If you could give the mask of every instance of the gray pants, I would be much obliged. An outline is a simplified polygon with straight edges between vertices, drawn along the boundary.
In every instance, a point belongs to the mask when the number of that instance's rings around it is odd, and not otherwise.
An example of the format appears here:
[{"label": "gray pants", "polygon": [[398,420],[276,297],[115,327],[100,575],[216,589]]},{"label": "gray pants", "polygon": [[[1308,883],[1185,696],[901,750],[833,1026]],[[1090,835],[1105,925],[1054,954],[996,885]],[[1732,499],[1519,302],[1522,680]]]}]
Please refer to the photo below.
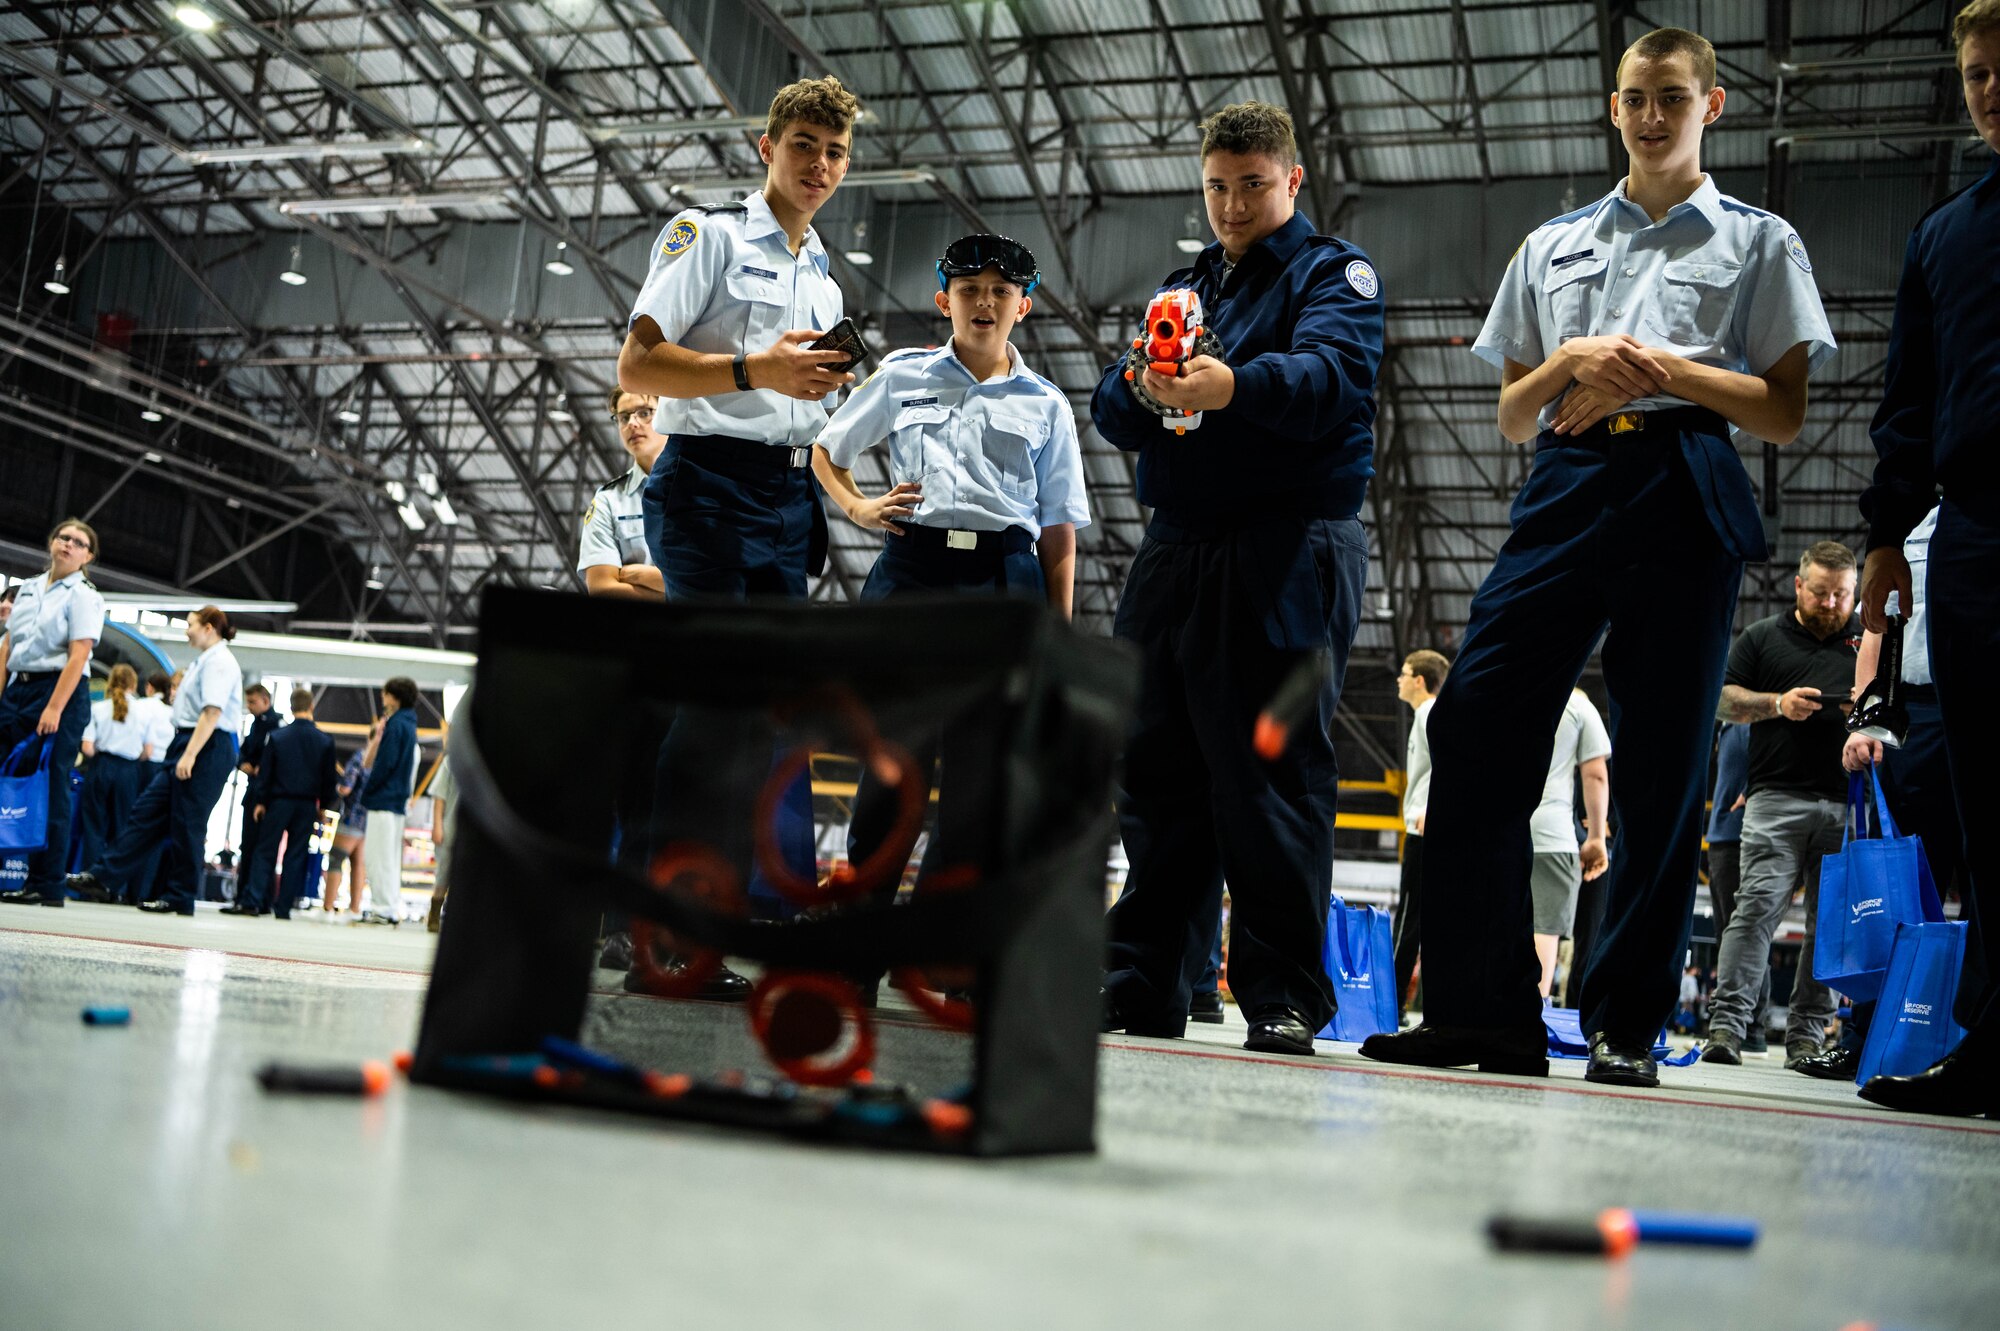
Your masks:
[{"label": "gray pants", "polygon": [[1791,996],[1785,1043],[1821,1043],[1837,1005],[1831,991],[1812,977],[1819,858],[1840,849],[1845,818],[1844,802],[1775,791],[1758,791],[1746,803],[1741,842],[1741,882],[1720,945],[1710,1023],[1711,1033],[1725,1032],[1741,1039],[1767,977],[1771,940],[1794,891],[1803,880],[1806,887],[1806,935]]}]

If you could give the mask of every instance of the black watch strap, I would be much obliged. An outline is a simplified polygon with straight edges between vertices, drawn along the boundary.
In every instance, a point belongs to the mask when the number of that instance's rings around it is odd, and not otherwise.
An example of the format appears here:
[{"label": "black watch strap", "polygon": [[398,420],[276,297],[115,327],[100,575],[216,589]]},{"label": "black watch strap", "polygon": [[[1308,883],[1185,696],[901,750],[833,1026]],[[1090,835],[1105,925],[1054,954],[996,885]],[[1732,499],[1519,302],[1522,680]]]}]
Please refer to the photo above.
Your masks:
[{"label": "black watch strap", "polygon": [[732,369],[736,386],[741,391],[752,391],[752,386],[747,369],[747,355],[739,353],[732,358]]}]

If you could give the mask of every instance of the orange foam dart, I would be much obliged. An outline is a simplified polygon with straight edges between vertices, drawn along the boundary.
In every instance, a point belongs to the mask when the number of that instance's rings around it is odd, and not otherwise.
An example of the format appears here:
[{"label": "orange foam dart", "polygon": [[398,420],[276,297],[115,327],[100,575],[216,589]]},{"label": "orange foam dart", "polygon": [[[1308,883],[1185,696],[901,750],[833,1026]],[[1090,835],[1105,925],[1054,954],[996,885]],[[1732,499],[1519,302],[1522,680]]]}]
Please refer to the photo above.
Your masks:
[{"label": "orange foam dart", "polygon": [[686,1095],[692,1087],[692,1078],[685,1074],[664,1074],[648,1072],[646,1076],[645,1087],[651,1094],[664,1099],[676,1099]]},{"label": "orange foam dart", "polygon": [[1638,1220],[1632,1211],[1624,1208],[1610,1208],[1601,1212],[1597,1218],[1597,1227],[1603,1238],[1605,1255],[1615,1257],[1625,1256],[1638,1244],[1640,1237],[1640,1228]]},{"label": "orange foam dart", "polygon": [[414,1060],[413,1053],[408,1050],[399,1050],[393,1054],[391,1061],[394,1068],[407,1076],[412,1067]]},{"label": "orange foam dart", "polygon": [[370,1060],[363,1063],[361,1068],[364,1091],[369,1096],[381,1095],[388,1087],[392,1079],[391,1069],[386,1063]]},{"label": "orange foam dart", "polygon": [[969,1131],[972,1123],[972,1111],[968,1106],[952,1101],[940,1099],[929,1099],[923,1106],[922,1113],[925,1121],[933,1132],[941,1136],[959,1136]]}]

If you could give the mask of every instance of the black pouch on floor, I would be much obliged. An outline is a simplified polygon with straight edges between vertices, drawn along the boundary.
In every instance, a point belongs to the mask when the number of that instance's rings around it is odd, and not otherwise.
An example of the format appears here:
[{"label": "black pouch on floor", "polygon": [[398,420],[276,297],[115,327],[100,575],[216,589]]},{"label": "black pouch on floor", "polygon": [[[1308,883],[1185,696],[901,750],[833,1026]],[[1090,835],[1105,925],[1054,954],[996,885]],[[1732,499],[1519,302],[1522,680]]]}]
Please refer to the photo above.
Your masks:
[{"label": "black pouch on floor", "polygon": [[[1077,634],[1033,602],[961,597],[830,609],[798,605],[651,605],[497,588],[486,593],[471,718],[448,741],[460,792],[451,891],[411,1074],[420,1082],[774,1129],[810,1137],[986,1155],[1092,1150],[1111,781],[1136,691],[1136,667],[1120,644]],[[939,796],[980,812],[905,902],[882,899],[902,878],[926,811],[918,794],[901,801],[896,832],[882,852],[849,871],[804,875],[775,843],[782,790],[824,754],[844,754],[901,793],[924,736],[948,725],[952,736]],[[641,954],[673,957],[648,994],[671,996],[727,957],[760,976],[747,1004],[610,1002],[595,966],[598,918],[611,908],[630,912]],[[925,1021],[970,1027],[969,1076],[951,1090],[910,1094],[868,1065],[877,1041]],[[673,725],[657,769],[662,789],[650,838],[649,872],[619,871],[608,856],[619,774],[645,768],[648,718]],[[645,1059],[597,1060],[560,1042],[582,1040],[602,1053],[591,1006],[658,1015],[668,1036],[701,1022],[699,1038]],[[750,919],[744,890],[752,866],[807,910],[784,923]],[[877,1016],[854,1002],[853,976],[887,972],[920,1010]],[[699,1066],[723,1029],[771,1064],[754,1075]],[[815,779],[821,830],[845,808],[851,785]]]}]

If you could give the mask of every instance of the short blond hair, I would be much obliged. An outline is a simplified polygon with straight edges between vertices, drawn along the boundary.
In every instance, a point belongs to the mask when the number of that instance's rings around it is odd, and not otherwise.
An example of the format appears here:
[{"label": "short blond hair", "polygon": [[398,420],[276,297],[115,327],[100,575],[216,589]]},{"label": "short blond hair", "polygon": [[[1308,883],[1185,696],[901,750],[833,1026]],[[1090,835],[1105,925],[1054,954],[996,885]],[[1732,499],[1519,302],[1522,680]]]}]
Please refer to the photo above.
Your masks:
[{"label": "short blond hair", "polygon": [[801,121],[842,133],[850,133],[861,108],[858,99],[844,87],[838,78],[830,76],[802,79],[780,89],[773,98],[768,109],[766,133],[772,140],[778,139],[788,124]]},{"label": "short blond hair", "polygon": [[1971,0],[1956,16],[1953,22],[1951,37],[1954,48],[1955,59],[1962,69],[1964,43],[1973,36],[2000,28],[2000,0]]},{"label": "short blond hair", "polygon": [[1669,27],[1657,29],[1644,35],[1631,44],[1620,57],[1616,78],[1622,87],[1622,68],[1627,59],[1635,57],[1652,60],[1662,60],[1677,55],[1686,55],[1689,59],[1700,91],[1706,92],[1717,85],[1717,62],[1714,47],[1708,39],[1690,30]]}]

